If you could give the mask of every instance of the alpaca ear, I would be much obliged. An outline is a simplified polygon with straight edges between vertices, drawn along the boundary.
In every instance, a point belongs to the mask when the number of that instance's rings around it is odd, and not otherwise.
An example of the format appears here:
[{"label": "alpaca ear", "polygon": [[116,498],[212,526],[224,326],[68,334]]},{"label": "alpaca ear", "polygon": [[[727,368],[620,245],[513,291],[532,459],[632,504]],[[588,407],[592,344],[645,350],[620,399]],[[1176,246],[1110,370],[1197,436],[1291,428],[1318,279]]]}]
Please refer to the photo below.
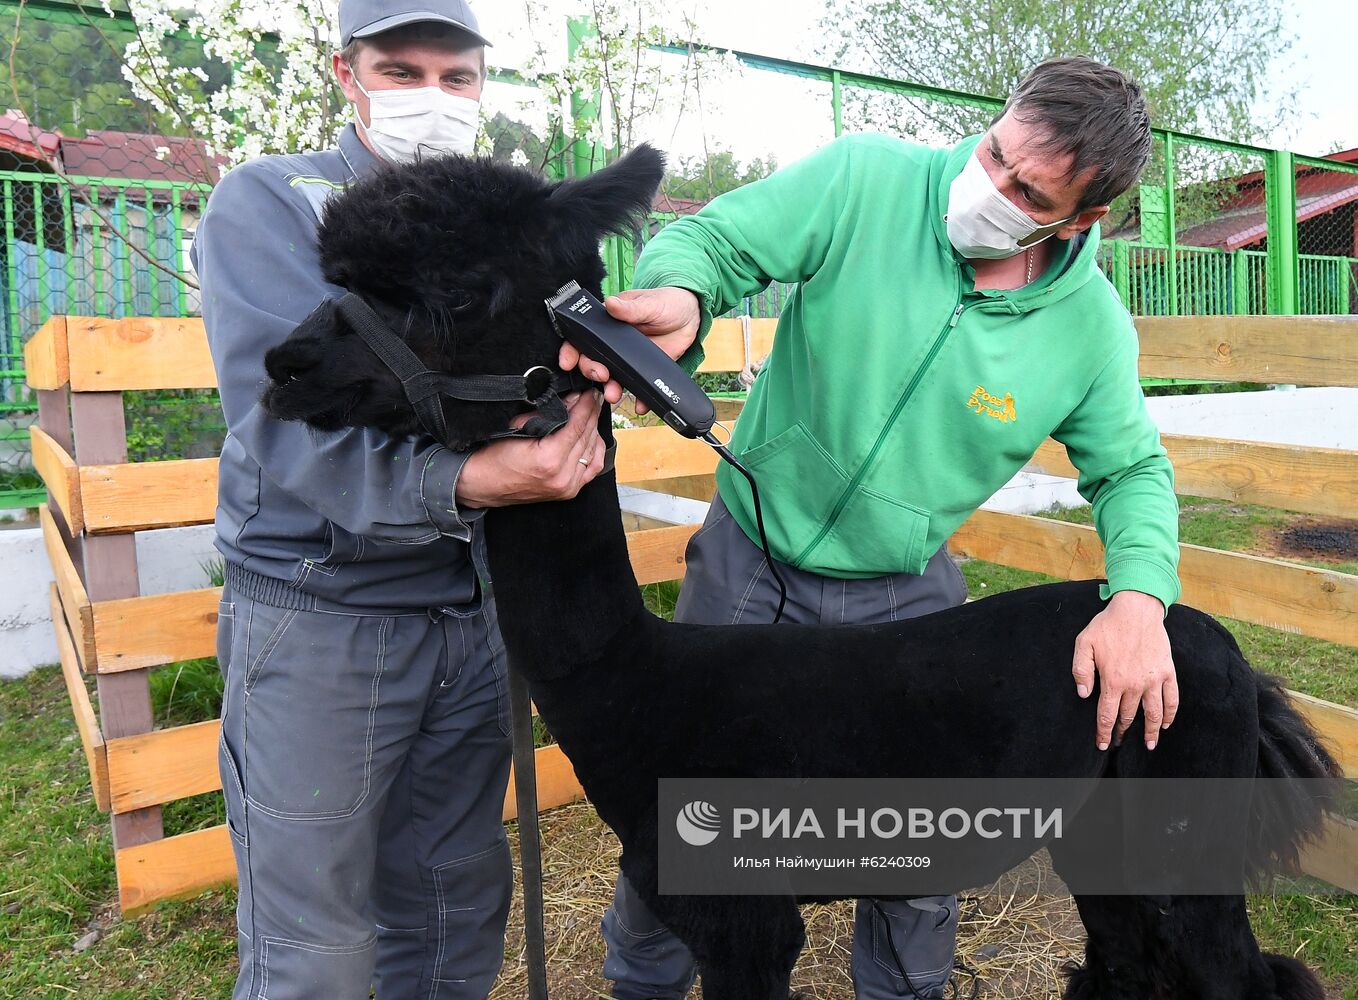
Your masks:
[{"label": "alpaca ear", "polygon": [[605,235],[628,235],[631,228],[649,213],[664,175],[665,155],[648,144],[643,143],[605,169],[582,178],[560,182],[549,195],[556,235],[565,249],[577,251],[585,247],[593,248]]}]

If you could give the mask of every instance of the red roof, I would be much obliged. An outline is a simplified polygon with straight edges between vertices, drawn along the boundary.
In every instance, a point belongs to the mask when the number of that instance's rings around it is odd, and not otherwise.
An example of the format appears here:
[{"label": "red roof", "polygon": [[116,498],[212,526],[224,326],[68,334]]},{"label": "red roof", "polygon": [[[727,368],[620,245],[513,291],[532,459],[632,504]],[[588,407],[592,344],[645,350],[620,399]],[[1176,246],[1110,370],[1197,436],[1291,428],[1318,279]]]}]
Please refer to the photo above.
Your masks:
[{"label": "red roof", "polygon": [[668,196],[662,192],[655,198],[654,209],[660,212],[666,212],[681,216],[695,215],[708,203],[707,201]]},{"label": "red roof", "polygon": [[[1263,171],[1256,171],[1217,182],[1224,186],[1235,184],[1237,192],[1226,200],[1211,220],[1179,231],[1175,241],[1180,245],[1234,250],[1260,243],[1267,236],[1266,195]],[[1341,206],[1358,200],[1358,175],[1302,165],[1295,173],[1298,224],[1332,211]],[[1358,148],[1331,154],[1324,158],[1346,163],[1358,162]],[[1115,238],[1134,238],[1139,235],[1139,224],[1121,232],[1109,234]]]},{"label": "red roof", "polygon": [[0,148],[23,158],[44,164],[57,154],[61,137],[59,132],[51,132],[34,127],[22,112],[10,109],[0,116]]},{"label": "red roof", "polygon": [[67,137],[59,131],[48,131],[34,126],[21,111],[10,109],[0,116],[0,149],[33,162],[39,169],[48,170],[58,165],[68,174],[79,176],[110,177],[137,180],[161,180],[215,184],[227,162],[223,157],[210,155],[203,140],[109,130],[93,130],[82,138]]},{"label": "red roof", "polygon": [[219,156],[210,156],[203,140],[109,130],[94,130],[81,139],[61,138],[61,157],[65,170],[73,175],[123,178],[141,180],[162,180],[213,184],[219,179],[226,160]]}]

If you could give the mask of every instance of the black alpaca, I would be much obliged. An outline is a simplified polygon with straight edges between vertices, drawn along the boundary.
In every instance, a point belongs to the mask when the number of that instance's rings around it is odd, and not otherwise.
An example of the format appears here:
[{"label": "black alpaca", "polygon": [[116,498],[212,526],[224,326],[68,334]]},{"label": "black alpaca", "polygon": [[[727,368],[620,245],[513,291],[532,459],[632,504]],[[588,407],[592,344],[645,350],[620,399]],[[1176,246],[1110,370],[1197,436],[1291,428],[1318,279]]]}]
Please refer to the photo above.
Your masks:
[{"label": "black alpaca", "polygon": [[[1074,638],[1102,607],[1094,581],[1029,588],[908,622],[858,627],[752,626],[709,627],[666,623],[645,611],[630,567],[613,476],[607,472],[569,501],[492,509],[485,515],[489,560],[505,640],[514,666],[528,677],[541,716],[571,760],[590,800],[623,845],[621,868],[655,912],[692,949],[710,1000],[783,1000],[804,936],[797,898],[665,896],[657,894],[656,781],[663,777],[900,777],[900,762],[923,762],[929,777],[1265,777],[1297,781],[1298,793],[1241,860],[1249,874],[1290,860],[1319,827],[1323,802],[1300,780],[1333,778],[1337,767],[1272,679],[1254,673],[1227,632],[1207,615],[1176,605],[1166,620],[1182,693],[1179,721],[1152,753],[1135,737],[1105,754],[1093,747],[1095,701],[1076,698],[1069,675]],[[524,170],[457,157],[386,171],[356,185],[329,205],[319,239],[328,279],[362,297],[434,372],[514,375],[538,364],[554,368],[559,343],[542,302],[570,278],[597,292],[604,272],[596,251],[603,234],[625,228],[647,210],[662,173],[662,156],[645,146],[598,175],[554,186]],[[1322,1000],[1321,986],[1297,960],[1260,952],[1241,896],[1079,896],[1076,901],[1088,933],[1085,963],[1069,972],[1066,1000]],[[326,429],[370,424],[400,436],[421,430],[401,385],[335,308],[327,303],[268,355],[266,404],[274,415]],[[522,403],[445,401],[449,441],[463,445],[485,440],[526,408]],[[1111,831],[1106,857],[1115,864],[1119,832]],[[613,439],[606,413],[599,431]]]}]

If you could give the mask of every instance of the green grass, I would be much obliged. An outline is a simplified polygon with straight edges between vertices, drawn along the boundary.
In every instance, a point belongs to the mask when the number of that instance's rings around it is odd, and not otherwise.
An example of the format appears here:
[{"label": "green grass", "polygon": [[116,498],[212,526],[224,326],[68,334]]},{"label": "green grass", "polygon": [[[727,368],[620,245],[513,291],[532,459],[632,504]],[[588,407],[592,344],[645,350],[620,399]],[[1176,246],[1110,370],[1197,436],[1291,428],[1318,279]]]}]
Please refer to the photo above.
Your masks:
[{"label": "green grass", "polygon": [[1252,896],[1249,902],[1250,919],[1256,935],[1265,950],[1297,957],[1330,981],[1332,995],[1347,1000],[1358,1000],[1358,896]]},{"label": "green grass", "polygon": [[[45,998],[77,997],[110,1000],[228,997],[234,974],[233,891],[212,892],[189,902],[164,905],[140,921],[122,921],[115,916],[116,888],[107,820],[93,805],[85,763],[59,670],[44,669],[20,680],[0,683],[0,997]],[[77,954],[71,946],[94,927],[104,934],[90,949]]]},{"label": "green grass", "polygon": [[650,612],[667,620],[672,620],[674,609],[680,589],[680,581],[667,581],[658,583],[643,585],[641,588],[644,604]]}]

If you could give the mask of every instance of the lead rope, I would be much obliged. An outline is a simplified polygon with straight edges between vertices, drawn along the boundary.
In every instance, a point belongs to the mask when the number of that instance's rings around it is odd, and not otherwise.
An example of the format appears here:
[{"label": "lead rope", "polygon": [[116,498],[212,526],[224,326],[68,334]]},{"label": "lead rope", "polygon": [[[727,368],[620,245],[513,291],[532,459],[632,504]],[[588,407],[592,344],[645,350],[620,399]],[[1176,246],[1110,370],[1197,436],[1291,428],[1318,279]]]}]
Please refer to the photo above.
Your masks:
[{"label": "lead rope", "polygon": [[526,681],[511,660],[508,671],[508,680],[511,715],[512,747],[524,904],[525,957],[528,983],[527,995],[530,1000],[548,1000],[542,865],[535,765],[531,695]]}]

